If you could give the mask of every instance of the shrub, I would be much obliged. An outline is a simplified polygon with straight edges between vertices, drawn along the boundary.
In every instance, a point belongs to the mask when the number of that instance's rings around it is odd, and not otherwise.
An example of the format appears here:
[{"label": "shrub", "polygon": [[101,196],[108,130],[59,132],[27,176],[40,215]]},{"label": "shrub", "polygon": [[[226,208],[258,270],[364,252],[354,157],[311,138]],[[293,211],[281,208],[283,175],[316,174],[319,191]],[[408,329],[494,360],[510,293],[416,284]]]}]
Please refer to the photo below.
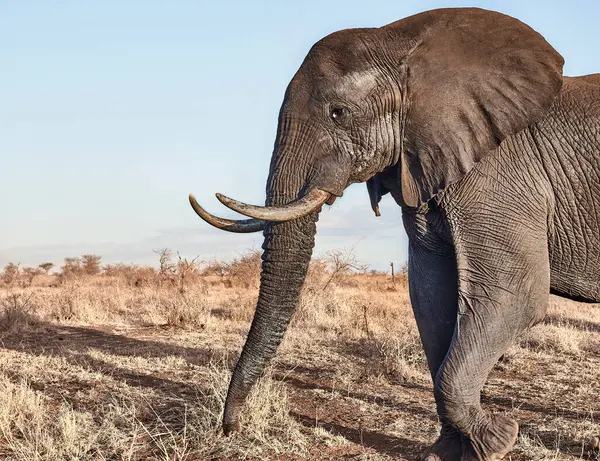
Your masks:
[{"label": "shrub", "polygon": [[81,270],[87,275],[98,275],[101,271],[101,267],[100,263],[101,261],[101,257],[97,255],[89,254],[84,254],[81,258]]},{"label": "shrub", "polygon": [[5,265],[2,274],[2,281],[8,285],[12,285],[17,279],[19,275],[20,271],[20,263],[14,263],[10,262]]},{"label": "shrub", "polygon": [[227,266],[227,276],[234,282],[246,288],[254,288],[258,286],[260,280],[261,266],[261,252],[256,250],[252,250],[236,259]]},{"label": "shrub", "polygon": [[79,276],[83,273],[82,262],[81,258],[73,257],[68,257],[64,259],[64,263],[61,268],[60,276],[62,280],[73,278]]}]

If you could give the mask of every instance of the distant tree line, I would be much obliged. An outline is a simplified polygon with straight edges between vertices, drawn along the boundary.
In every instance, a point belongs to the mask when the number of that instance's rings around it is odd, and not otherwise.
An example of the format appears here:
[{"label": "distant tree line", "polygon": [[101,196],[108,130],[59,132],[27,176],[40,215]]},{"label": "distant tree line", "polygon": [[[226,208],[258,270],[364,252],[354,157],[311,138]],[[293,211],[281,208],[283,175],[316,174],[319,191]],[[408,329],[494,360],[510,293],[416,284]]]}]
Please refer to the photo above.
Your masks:
[{"label": "distant tree line", "polygon": [[[44,262],[34,268],[11,262],[5,265],[0,275],[0,283],[6,286],[31,286],[36,277],[45,275],[48,285],[57,285],[98,276],[122,279],[129,285],[138,287],[145,286],[170,286],[176,288],[182,293],[186,291],[186,286],[196,281],[201,277],[215,279],[228,286],[257,287],[260,281],[261,257],[259,250],[251,250],[228,262],[214,260],[201,262],[198,257],[192,259],[182,258],[178,251],[175,256],[169,247],[153,250],[157,258],[157,265],[153,266],[121,263],[103,265],[101,255],[87,254],[77,257],[66,257],[58,269],[51,273],[55,266],[53,262]],[[310,281],[311,286],[320,286],[324,291],[331,285],[341,285],[351,274],[385,275],[385,273],[372,270],[366,265],[357,260],[353,247],[348,249],[331,250],[321,258],[313,258],[308,279],[318,279],[322,282]],[[407,280],[406,267],[404,264],[396,274],[396,279],[400,276],[401,283]]]}]

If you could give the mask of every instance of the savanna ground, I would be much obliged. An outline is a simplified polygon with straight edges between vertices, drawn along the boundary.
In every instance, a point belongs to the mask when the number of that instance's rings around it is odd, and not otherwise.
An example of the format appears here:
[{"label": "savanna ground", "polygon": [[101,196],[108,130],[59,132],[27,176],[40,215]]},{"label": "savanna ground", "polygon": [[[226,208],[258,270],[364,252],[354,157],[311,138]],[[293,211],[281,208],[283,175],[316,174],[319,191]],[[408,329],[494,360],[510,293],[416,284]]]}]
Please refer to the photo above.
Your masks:
[{"label": "savanna ground", "polygon": [[[312,267],[297,314],[272,367],[253,392],[243,414],[243,432],[227,438],[220,431],[220,417],[230,374],[250,325],[257,297],[258,273],[255,253],[228,265],[211,264],[200,269],[196,262],[161,260],[161,271],[130,266],[82,269],[80,260],[67,261],[58,276],[6,267],[0,289],[0,460],[334,460],[415,460],[436,437],[438,429],[431,386],[411,310],[404,275],[397,276],[394,284],[388,274],[348,273],[349,266],[319,262]],[[552,298],[547,318],[517,343],[494,369],[481,397],[485,408],[516,417],[520,424],[519,442],[510,460],[600,460],[594,437],[600,434],[600,306]]]}]

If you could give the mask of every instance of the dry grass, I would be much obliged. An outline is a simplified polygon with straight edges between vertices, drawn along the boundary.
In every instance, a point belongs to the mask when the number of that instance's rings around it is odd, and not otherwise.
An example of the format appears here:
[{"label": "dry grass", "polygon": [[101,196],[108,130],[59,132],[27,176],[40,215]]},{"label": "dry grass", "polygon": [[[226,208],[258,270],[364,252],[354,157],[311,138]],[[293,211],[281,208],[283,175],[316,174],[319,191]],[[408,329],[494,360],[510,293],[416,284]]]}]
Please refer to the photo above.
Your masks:
[{"label": "dry grass", "polygon": [[[100,276],[64,281],[56,287],[49,276],[31,287],[3,287],[0,295],[0,460],[61,460],[358,459],[414,459],[436,437],[437,425],[429,378],[409,302],[404,278],[393,287],[385,275],[342,275],[323,289],[329,279],[325,266],[313,268],[298,311],[273,366],[252,393],[244,413],[243,432],[227,439],[220,432],[220,416],[231,370],[245,338],[257,297],[254,259],[240,260],[228,278],[218,271],[196,278],[182,291],[175,284],[133,283],[130,277]],[[548,317],[510,350],[493,372],[483,394],[484,406],[516,417],[521,423],[520,440],[511,460],[549,460],[600,459],[600,452],[587,443],[600,433],[600,352],[600,308],[552,298]]]}]

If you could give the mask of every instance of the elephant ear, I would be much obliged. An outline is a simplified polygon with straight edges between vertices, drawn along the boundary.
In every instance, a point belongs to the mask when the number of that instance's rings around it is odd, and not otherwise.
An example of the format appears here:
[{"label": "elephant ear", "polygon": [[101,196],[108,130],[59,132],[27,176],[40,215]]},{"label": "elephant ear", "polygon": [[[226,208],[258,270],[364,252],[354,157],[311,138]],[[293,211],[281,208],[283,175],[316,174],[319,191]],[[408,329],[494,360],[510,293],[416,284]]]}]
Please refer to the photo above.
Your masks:
[{"label": "elephant ear", "polygon": [[547,111],[562,87],[562,74],[563,58],[541,35],[520,21],[502,14],[485,10],[468,8],[434,10],[411,17],[386,26],[414,44],[403,63],[407,68],[406,99],[407,107],[404,129],[401,174],[403,201],[411,207],[425,202],[449,185],[457,181],[473,168],[475,164],[504,140],[540,119]]}]

